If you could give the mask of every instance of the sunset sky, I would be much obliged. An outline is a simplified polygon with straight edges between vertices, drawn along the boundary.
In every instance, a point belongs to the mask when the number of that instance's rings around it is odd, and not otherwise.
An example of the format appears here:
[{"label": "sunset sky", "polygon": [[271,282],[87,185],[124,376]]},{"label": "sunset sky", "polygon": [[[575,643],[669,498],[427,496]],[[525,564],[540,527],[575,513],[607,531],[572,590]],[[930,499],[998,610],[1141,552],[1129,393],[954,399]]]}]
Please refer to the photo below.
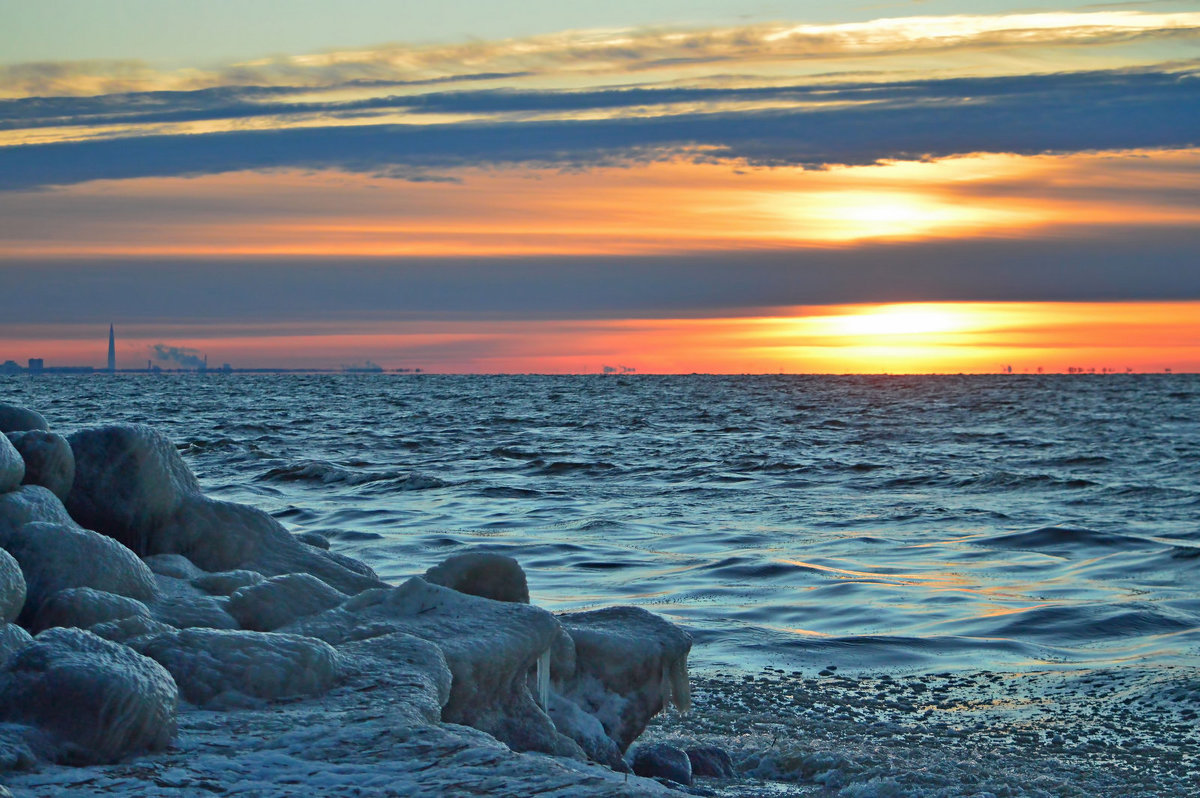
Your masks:
[{"label": "sunset sky", "polygon": [[648,372],[963,372],[1100,370],[1200,371],[1200,2],[1059,3],[947,0],[848,3],[662,0],[588,2],[225,0],[0,0],[0,359],[103,366],[109,322],[117,326],[119,368],[137,368],[171,347],[239,367],[331,368],[368,362],[440,372],[598,372],[606,365]]}]

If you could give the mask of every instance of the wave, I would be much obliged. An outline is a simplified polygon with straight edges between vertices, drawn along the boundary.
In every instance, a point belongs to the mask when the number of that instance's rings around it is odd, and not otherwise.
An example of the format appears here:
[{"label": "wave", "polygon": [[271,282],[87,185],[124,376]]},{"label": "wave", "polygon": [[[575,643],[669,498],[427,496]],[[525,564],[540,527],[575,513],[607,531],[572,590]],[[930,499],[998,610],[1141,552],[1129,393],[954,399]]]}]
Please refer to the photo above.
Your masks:
[{"label": "wave", "polygon": [[979,545],[1004,548],[1039,551],[1052,549],[1101,548],[1111,549],[1116,548],[1126,549],[1145,548],[1159,545],[1148,539],[1119,533],[1098,531],[1084,528],[1050,526],[1029,531],[985,538],[973,542]]},{"label": "wave", "polygon": [[315,460],[307,460],[271,469],[258,477],[260,482],[307,482],[323,484],[339,484],[353,486],[371,486],[371,492],[398,490],[420,490],[445,487],[451,484],[438,478],[409,472],[391,471],[364,471],[348,468],[331,462]]}]

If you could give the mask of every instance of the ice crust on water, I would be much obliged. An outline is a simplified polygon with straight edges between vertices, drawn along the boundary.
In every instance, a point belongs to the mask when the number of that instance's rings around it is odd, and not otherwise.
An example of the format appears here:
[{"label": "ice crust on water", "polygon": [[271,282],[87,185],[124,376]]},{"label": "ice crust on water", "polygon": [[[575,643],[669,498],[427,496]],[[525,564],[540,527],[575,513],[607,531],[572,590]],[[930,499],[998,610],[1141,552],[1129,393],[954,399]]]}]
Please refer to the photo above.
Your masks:
[{"label": "ice crust on water", "polygon": [[[383,583],[363,563],[300,541],[260,510],[206,498],[171,443],[146,426],[86,429],[69,437],[77,471],[65,506],[46,487],[15,487],[0,496],[0,577],[5,613],[37,628],[53,626],[32,640],[19,626],[0,626],[0,744],[0,770],[31,765],[38,758],[70,763],[110,762],[138,752],[160,750],[173,737],[177,696],[199,707],[246,710],[234,716],[189,709],[190,734],[202,737],[205,730],[256,727],[244,749],[207,748],[184,737],[177,744],[188,759],[171,766],[266,795],[304,794],[346,784],[369,796],[374,783],[389,794],[452,794],[460,788],[501,793],[506,782],[520,795],[652,795],[670,791],[586,762],[590,759],[625,770],[614,734],[632,739],[679,689],[677,673],[686,673],[687,645],[664,645],[668,636],[643,613],[627,615],[627,637],[649,636],[641,652],[625,641],[615,655],[623,660],[581,669],[570,634],[555,616],[529,604],[525,575],[515,560],[492,554],[469,554],[428,571],[455,589],[414,577],[396,588]],[[275,714],[256,711],[264,702],[302,697],[286,730],[273,727]],[[387,761],[396,763],[381,781],[377,756],[366,771],[361,751],[387,737]],[[604,647],[597,636],[619,636],[620,622],[592,623],[581,613],[579,627],[605,626],[605,632],[584,632],[588,652]],[[598,695],[609,710],[611,730],[576,700]],[[298,794],[284,774],[302,760],[314,775]],[[159,776],[132,791],[148,795],[171,780]],[[651,674],[649,687],[632,683],[634,674]],[[27,581],[30,599],[18,601]],[[77,711],[65,711],[82,694]]]}]

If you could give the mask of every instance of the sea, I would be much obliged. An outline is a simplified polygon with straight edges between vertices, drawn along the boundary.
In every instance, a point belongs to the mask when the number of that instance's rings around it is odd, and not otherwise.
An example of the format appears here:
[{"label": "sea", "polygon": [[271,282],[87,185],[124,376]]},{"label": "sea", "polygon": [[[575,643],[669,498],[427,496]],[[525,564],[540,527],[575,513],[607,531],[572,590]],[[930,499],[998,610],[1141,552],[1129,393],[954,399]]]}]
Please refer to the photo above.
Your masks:
[{"label": "sea", "polygon": [[[532,601],[557,613],[633,603],[688,629],[698,710],[653,729],[663,739],[712,739],[738,751],[763,790],[776,783],[812,795],[1157,795],[1200,782],[1196,731],[1200,692],[1200,374],[861,376],[262,374],[15,376],[0,379],[0,401],[33,407],[59,431],[106,423],[148,423],[171,437],[209,496],[259,506],[294,532],[318,532],[395,583],[464,551],[489,551],[514,557],[527,573]],[[926,735],[943,751],[965,743],[973,724],[1005,734],[971,754],[998,783],[968,793],[954,765],[928,761]],[[879,770],[901,750],[923,763]]]}]

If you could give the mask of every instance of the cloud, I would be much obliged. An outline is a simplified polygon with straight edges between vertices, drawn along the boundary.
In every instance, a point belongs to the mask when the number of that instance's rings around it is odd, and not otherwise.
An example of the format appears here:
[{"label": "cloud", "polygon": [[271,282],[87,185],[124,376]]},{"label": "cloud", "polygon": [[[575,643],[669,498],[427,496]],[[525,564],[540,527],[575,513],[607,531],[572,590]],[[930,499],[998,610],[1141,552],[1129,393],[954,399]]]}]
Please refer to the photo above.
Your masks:
[{"label": "cloud", "polygon": [[[873,164],[883,160],[917,160],[980,152],[1029,154],[1136,149],[1186,148],[1200,144],[1200,78],[1190,72],[1105,71],[1051,75],[918,81],[878,86],[851,83],[825,90],[824,98],[847,98],[846,102],[827,105],[646,116],[400,125],[319,126],[188,135],[161,135],[0,147],[0,189],[19,190],[105,179],[213,174],[233,171],[296,168],[414,176],[462,167],[520,165],[569,169],[686,157],[698,160],[728,160],[756,165],[818,167]],[[656,92],[596,92],[583,95],[482,93],[435,98],[444,108],[558,106],[642,103],[648,98],[752,97],[745,91],[666,89]],[[770,89],[803,97],[808,88]]]},{"label": "cloud", "polygon": [[1086,12],[905,17],[839,24],[772,24],[706,29],[625,29],[569,31],[526,38],[431,46],[393,45],[264,58],[211,68],[157,71],[139,62],[73,62],[53,64],[20,64],[0,67],[0,96],[79,95],[126,91],[191,90],[233,85],[323,87],[354,81],[407,81],[464,77],[481,73],[608,74],[658,70],[683,65],[720,65],[805,60],[876,57],[981,48],[1077,47],[1194,36],[1200,33],[1200,12],[1160,13],[1103,10]]},{"label": "cloud", "polygon": [[942,240],[918,243],[863,244],[852,248],[801,248],[659,256],[476,258],[328,258],[246,259],[154,258],[107,260],[10,260],[0,263],[0,327],[59,323],[107,325],[108,320],[210,324],[291,322],[299,327],[347,320],[582,319],[725,317],[785,306],[910,301],[1107,301],[1200,299],[1200,270],[1183,268],[1200,246],[1200,232],[1194,228],[1126,227],[1118,229],[1085,229],[1063,238]]}]

